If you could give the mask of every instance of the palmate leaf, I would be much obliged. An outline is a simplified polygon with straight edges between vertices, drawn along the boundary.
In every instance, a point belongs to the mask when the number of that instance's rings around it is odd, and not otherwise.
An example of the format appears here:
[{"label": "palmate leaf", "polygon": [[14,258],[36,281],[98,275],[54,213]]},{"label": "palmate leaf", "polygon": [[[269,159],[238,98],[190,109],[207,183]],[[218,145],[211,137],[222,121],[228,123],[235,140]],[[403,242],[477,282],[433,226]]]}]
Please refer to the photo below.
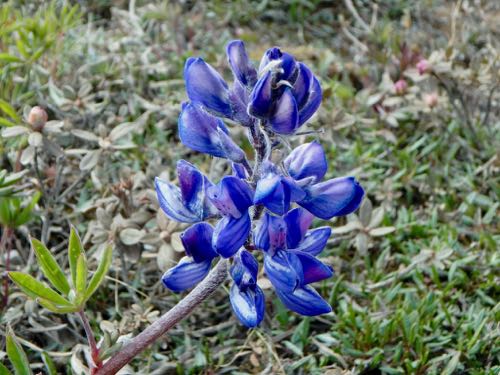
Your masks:
[{"label": "palmate leaf", "polygon": [[78,295],[82,295],[85,293],[87,277],[87,270],[88,272],[86,258],[84,253],[81,253],[77,260],[76,279],[76,283],[75,287],[77,294]]},{"label": "palmate leaf", "polygon": [[19,343],[15,339],[13,335],[9,333],[6,339],[6,348],[7,354],[12,365],[14,369],[16,375],[27,375],[32,374],[27,356]]},{"label": "palmate leaf", "polygon": [[52,302],[42,298],[37,298],[36,301],[37,302],[42,306],[55,313],[63,314],[72,313],[76,312],[81,310],[83,308],[78,304],[71,305],[69,306],[65,306],[57,305],[53,303]]},{"label": "palmate leaf", "polygon": [[82,247],[81,241],[75,228],[71,226],[71,231],[70,235],[68,251],[70,269],[72,281],[74,286],[76,287],[77,275],[77,266],[78,260],[80,256],[84,251]]},{"label": "palmate leaf", "polygon": [[50,252],[43,243],[37,240],[32,238],[31,240],[34,251],[38,260],[38,263],[43,273],[47,279],[51,282],[54,287],[62,293],[66,295],[70,292],[70,286],[63,272]]},{"label": "palmate leaf", "polygon": [[26,294],[34,299],[38,298],[42,298],[57,305],[66,306],[73,306],[70,302],[63,297],[52,289],[47,287],[37,280],[30,275],[19,272],[11,271],[13,272],[9,272],[9,276],[14,283]]},{"label": "palmate leaf", "polygon": [[92,277],[90,281],[87,289],[85,293],[85,301],[89,299],[97,289],[104,279],[108,271],[111,264],[112,258],[112,246],[108,245],[104,251],[98,267],[96,271]]}]

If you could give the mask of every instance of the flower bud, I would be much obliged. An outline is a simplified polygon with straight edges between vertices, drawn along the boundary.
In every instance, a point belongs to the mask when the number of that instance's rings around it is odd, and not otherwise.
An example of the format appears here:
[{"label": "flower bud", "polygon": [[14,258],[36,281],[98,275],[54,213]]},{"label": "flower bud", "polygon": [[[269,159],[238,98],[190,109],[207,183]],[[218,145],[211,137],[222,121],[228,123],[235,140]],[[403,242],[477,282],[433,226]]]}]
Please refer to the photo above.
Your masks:
[{"label": "flower bud", "polygon": [[433,108],[438,104],[438,97],[437,93],[433,92],[434,93],[424,94],[423,96],[423,100],[428,107]]},{"label": "flower bud", "polygon": [[42,107],[36,106],[34,107],[33,107],[29,113],[28,118],[28,122],[34,130],[39,132],[42,131],[48,119],[48,116],[46,112]]},{"label": "flower bud", "polygon": [[397,95],[403,95],[406,91],[408,87],[408,86],[407,82],[403,79],[401,79],[394,83],[394,89]]},{"label": "flower bud", "polygon": [[430,71],[431,66],[430,65],[429,61],[426,59],[421,59],[416,65],[416,67],[420,75],[422,75]]}]

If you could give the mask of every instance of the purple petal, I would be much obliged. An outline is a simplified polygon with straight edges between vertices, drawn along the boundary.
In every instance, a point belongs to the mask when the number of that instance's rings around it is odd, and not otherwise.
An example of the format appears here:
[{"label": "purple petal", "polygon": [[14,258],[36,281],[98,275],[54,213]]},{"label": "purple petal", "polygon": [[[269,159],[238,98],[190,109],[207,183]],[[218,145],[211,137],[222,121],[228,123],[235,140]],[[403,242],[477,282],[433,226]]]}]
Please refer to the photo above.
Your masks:
[{"label": "purple petal", "polygon": [[249,95],[246,88],[238,81],[235,81],[229,93],[229,99],[233,113],[232,115],[232,119],[242,125],[248,127],[253,125],[254,119],[250,117],[247,111],[249,100]]},{"label": "purple petal", "polygon": [[257,79],[257,73],[255,69],[252,65],[249,59],[245,49],[244,43],[240,40],[234,40],[229,42],[226,48],[227,55],[229,64],[230,65],[236,79],[244,85],[247,86],[253,86]]},{"label": "purple petal", "polygon": [[289,252],[295,254],[299,259],[301,264],[302,276],[301,281],[303,286],[304,285],[324,280],[334,275],[332,269],[313,256],[307,253],[301,251],[293,250],[289,250]]},{"label": "purple petal", "polygon": [[184,160],[179,160],[177,163],[177,172],[182,198],[186,205],[190,206],[198,204],[202,204],[205,192],[205,178],[203,175],[195,166]]},{"label": "purple petal", "polygon": [[291,292],[288,292],[277,289],[276,292],[278,296],[285,306],[291,310],[302,315],[309,316],[314,316],[331,312],[332,310],[330,306],[316,291],[316,290],[309,285],[302,286],[304,287],[297,288]]},{"label": "purple petal", "polygon": [[251,221],[247,212],[239,218],[236,219],[227,215],[218,222],[215,228],[212,240],[213,247],[218,254],[225,258],[228,258],[234,255],[243,245],[246,241],[250,233],[251,225]]},{"label": "purple petal", "polygon": [[162,277],[162,281],[165,287],[175,292],[179,292],[193,287],[202,280],[203,280],[210,270],[212,260],[207,260],[197,264],[193,259],[185,258],[180,261],[178,265],[166,271]]},{"label": "purple petal", "polygon": [[200,263],[204,261],[213,259],[218,255],[213,248],[212,245],[213,228],[210,224],[203,222],[192,225],[183,232],[180,237],[187,255],[193,258],[195,262]]},{"label": "purple petal", "polygon": [[248,208],[253,204],[253,192],[250,186],[243,180],[235,176],[226,176],[220,181],[218,185],[212,187],[207,190],[208,197],[221,213],[225,215],[229,215],[237,219],[247,212]]},{"label": "purple petal", "polygon": [[313,79],[313,75],[310,69],[306,65],[302,63],[298,63],[298,74],[297,78],[294,83],[293,88],[293,94],[297,103],[299,110],[305,105],[309,96],[309,92],[311,87],[311,83]]},{"label": "purple petal", "polygon": [[298,107],[294,97],[290,88],[287,87],[279,99],[271,117],[269,120],[270,125],[273,131],[277,133],[286,135],[293,134],[298,127],[299,123]]},{"label": "purple petal", "polygon": [[245,157],[244,153],[231,139],[224,130],[224,126],[221,120],[209,114],[198,106],[191,103],[185,103],[180,114],[178,126],[179,132],[179,136],[183,144],[196,151],[202,152],[216,157],[227,158],[236,162],[241,162]]},{"label": "purple petal", "polygon": [[263,178],[258,181],[254,198],[254,204],[262,204],[272,212],[278,215],[282,215],[290,208],[290,195],[289,190],[286,192],[282,182],[281,176],[275,175],[270,175],[267,177]]},{"label": "purple petal", "polygon": [[239,163],[234,163],[233,161],[232,166],[233,172],[235,176],[241,179],[246,179],[249,177],[247,171],[243,165]]},{"label": "purple petal", "polygon": [[230,291],[230,299],[231,305],[235,314],[242,324],[250,328],[258,326],[264,317],[265,307],[265,298],[261,289],[257,286],[254,288],[246,288],[242,290],[235,284],[233,284]]},{"label": "purple petal", "polygon": [[292,82],[297,74],[297,65],[294,57],[288,53],[284,53],[277,47],[272,47],[265,52],[260,62],[259,69],[260,74],[267,68],[269,63],[273,61],[279,62],[279,66],[282,71],[277,76],[277,80],[284,80]]},{"label": "purple petal", "polygon": [[253,232],[253,241],[256,248],[267,252],[270,248],[270,242],[268,226],[269,226],[269,220],[271,216],[266,212],[262,217],[257,223],[255,230]]},{"label": "purple petal", "polygon": [[335,216],[342,216],[350,213],[357,209],[361,202],[364,195],[364,191],[354,177],[343,177],[332,179],[306,188],[307,197],[298,203],[319,218],[327,220]]},{"label": "purple petal", "polygon": [[314,177],[313,182],[318,182],[325,176],[328,167],[325,153],[322,146],[318,142],[314,141],[313,142],[300,145],[291,152],[289,156],[285,159],[284,164],[290,175],[292,177],[296,180],[300,180],[311,177]]},{"label": "purple petal", "polygon": [[186,83],[186,90],[190,100],[203,106],[208,110],[213,112],[218,115],[226,117],[231,117],[232,112],[229,102],[229,97],[228,86],[218,72],[201,58],[189,58],[186,62],[184,70],[184,76]]},{"label": "purple petal", "polygon": [[301,279],[302,275],[301,264],[298,257],[285,251],[279,251],[273,255],[266,254],[264,257],[264,269],[267,276],[276,290],[291,292],[298,286],[301,285],[302,280]]},{"label": "purple petal", "polygon": [[287,245],[290,250],[296,248],[303,239],[313,220],[314,216],[306,210],[302,208],[298,207],[288,212],[284,219],[286,223],[287,227]]},{"label": "purple petal", "polygon": [[255,285],[257,281],[258,267],[258,263],[251,253],[241,248],[234,257],[233,264],[231,268],[230,273],[235,283],[240,287],[245,286],[250,286]]},{"label": "purple petal", "polygon": [[158,200],[161,208],[168,217],[178,222],[193,223],[201,221],[205,219],[205,214],[203,210],[193,212],[187,207],[183,201],[180,189],[174,185],[156,177],[155,180],[155,188]]},{"label": "purple petal", "polygon": [[301,109],[300,108],[298,122],[299,126],[303,124],[312,117],[317,110],[321,104],[322,98],[322,92],[320,84],[316,77],[314,77],[309,91],[309,95],[307,101]]},{"label": "purple petal", "polygon": [[263,76],[258,80],[250,96],[250,101],[248,107],[248,113],[254,117],[266,119],[269,115],[272,105],[272,84],[273,80],[272,73],[269,71]]},{"label": "purple petal", "polygon": [[296,248],[296,249],[307,253],[315,256],[321,253],[326,245],[329,238],[331,234],[331,227],[322,227],[310,231],[306,234],[303,240]]}]

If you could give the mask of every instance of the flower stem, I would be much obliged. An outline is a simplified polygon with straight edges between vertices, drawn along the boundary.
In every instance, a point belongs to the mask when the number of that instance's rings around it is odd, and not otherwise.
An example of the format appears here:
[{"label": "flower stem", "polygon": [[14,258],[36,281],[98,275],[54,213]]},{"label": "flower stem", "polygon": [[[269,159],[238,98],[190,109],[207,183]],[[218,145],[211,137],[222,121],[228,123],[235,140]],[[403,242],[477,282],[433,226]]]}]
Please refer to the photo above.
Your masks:
[{"label": "flower stem", "polygon": [[194,288],[190,293],[171,309],[129,342],[100,368],[95,373],[95,375],[109,375],[114,374],[150,345],[163,335],[172,327],[177,323],[188,316],[194,309],[197,306],[212,294],[225,280],[227,276],[228,261],[222,258],[205,279]]},{"label": "flower stem", "polygon": [[92,362],[91,366],[91,374],[95,374],[97,370],[102,366],[102,362],[99,357],[99,350],[97,347],[96,341],[91,328],[87,317],[85,314],[84,310],[80,310],[78,314],[82,322],[87,338],[91,353]]}]

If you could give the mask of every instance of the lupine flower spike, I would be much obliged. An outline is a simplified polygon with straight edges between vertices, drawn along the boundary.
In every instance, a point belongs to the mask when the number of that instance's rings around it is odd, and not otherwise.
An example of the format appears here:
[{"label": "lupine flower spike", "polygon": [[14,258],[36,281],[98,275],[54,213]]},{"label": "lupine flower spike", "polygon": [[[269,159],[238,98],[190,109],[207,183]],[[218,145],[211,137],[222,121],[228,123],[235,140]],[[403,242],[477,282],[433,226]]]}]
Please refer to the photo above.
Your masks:
[{"label": "lupine flower spike", "polygon": [[[327,159],[322,146],[316,141],[303,144],[293,150],[282,162],[276,163],[271,159],[274,149],[280,147],[283,136],[292,136],[315,114],[322,100],[322,93],[319,81],[304,63],[296,61],[295,57],[274,47],[266,51],[257,69],[249,59],[243,42],[236,40],[229,43],[226,49],[228,63],[235,79],[229,85],[218,72],[201,58],[188,58],[184,71],[188,102],[183,104],[178,123],[180,138],[183,144],[195,151],[227,160],[230,174],[213,183],[193,165],[181,159],[177,165],[178,186],[157,178],[155,184],[160,206],[167,216],[176,221],[192,224],[180,235],[186,255],[176,266],[168,270],[162,277],[163,284],[172,291],[178,292],[194,287],[209,273],[214,259],[220,256],[232,261],[230,272],[233,283],[230,289],[230,302],[237,318],[247,327],[257,327],[264,318],[265,296],[258,283],[260,273],[257,259],[263,259],[263,270],[283,304],[291,310],[309,316],[331,312],[329,304],[317,293],[312,284],[333,276],[333,270],[317,258],[326,245],[332,231],[328,226],[311,229],[315,217],[326,220],[351,213],[360,205],[364,192],[354,177],[342,177],[324,180],[327,170]],[[223,119],[228,119],[247,128],[250,141],[256,150],[253,163],[231,137]]]}]

